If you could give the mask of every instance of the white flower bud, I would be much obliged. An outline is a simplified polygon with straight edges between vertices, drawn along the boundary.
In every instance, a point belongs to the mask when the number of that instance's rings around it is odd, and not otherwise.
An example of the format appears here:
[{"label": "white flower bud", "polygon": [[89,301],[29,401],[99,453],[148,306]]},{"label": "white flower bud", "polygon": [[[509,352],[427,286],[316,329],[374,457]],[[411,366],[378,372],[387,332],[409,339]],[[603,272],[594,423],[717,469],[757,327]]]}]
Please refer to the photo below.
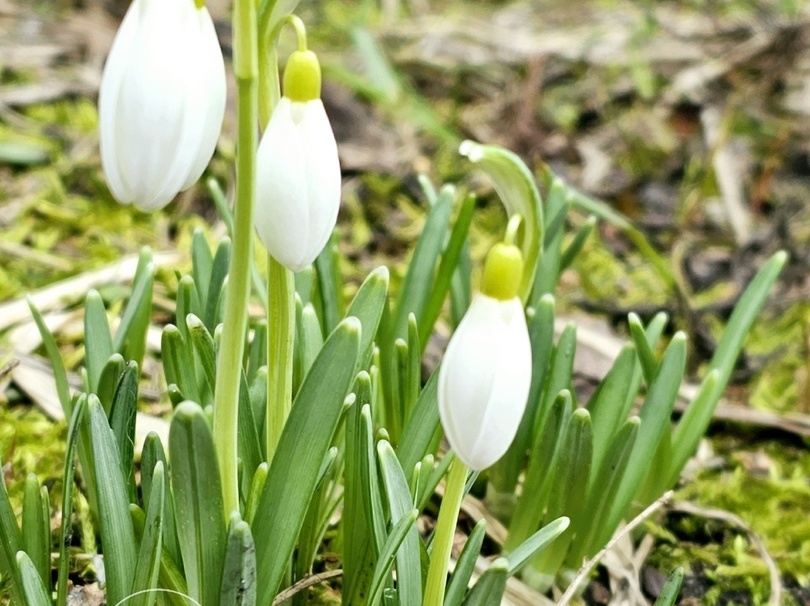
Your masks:
[{"label": "white flower bud", "polygon": [[336,142],[327,116],[320,98],[303,101],[294,101],[285,96],[278,103],[260,143],[257,155],[257,200],[255,212],[256,229],[265,247],[277,261],[292,271],[300,271],[312,263],[326,244],[336,223],[340,203],[341,175]]},{"label": "white flower bud", "polygon": [[440,416],[445,434],[454,452],[470,469],[481,470],[488,468],[504,455],[514,438],[525,409],[530,386],[532,369],[531,348],[522,304],[518,296],[503,301],[484,294],[477,294],[449,343],[439,372],[438,399]]},{"label": "white flower bud", "polygon": [[99,94],[100,141],[102,164],[109,187],[118,202],[134,205],[144,211],[156,210],[170,202],[178,192],[191,186],[199,179],[214,151],[224,116],[226,93],[224,62],[211,17],[206,8],[197,8],[193,0],[134,0],[117,34],[105,66]]}]

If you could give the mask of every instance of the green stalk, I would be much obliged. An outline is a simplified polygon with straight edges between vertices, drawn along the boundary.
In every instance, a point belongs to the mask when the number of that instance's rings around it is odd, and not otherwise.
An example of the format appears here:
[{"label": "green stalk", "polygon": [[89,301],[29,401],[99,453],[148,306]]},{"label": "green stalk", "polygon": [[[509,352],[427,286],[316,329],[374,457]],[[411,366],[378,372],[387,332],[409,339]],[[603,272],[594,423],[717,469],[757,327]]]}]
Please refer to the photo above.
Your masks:
[{"label": "green stalk", "polygon": [[468,470],[465,464],[456,457],[450,467],[445,491],[440,510],[436,528],[425,591],[424,606],[443,606],[447,574],[453,541],[458,515],[463,497]]},{"label": "green stalk", "polygon": [[236,0],[233,19],[234,39],[234,68],[237,84],[238,129],[237,135],[236,186],[233,249],[230,264],[221,348],[218,361],[213,422],[214,436],[222,479],[225,520],[239,508],[237,457],[238,402],[250,291],[250,269],[252,262],[253,225],[258,115],[258,51],[256,6],[254,0]]},{"label": "green stalk", "polygon": [[266,426],[267,446],[267,462],[271,462],[291,408],[292,394],[293,344],[295,325],[295,289],[293,273],[268,254],[268,378]]}]

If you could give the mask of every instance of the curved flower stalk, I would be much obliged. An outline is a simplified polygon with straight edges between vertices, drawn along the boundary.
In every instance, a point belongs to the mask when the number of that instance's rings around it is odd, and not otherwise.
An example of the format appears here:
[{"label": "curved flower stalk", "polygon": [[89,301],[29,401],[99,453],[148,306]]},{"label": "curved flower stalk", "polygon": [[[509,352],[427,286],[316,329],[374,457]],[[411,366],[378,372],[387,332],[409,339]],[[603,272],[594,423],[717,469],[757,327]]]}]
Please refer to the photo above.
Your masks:
[{"label": "curved flower stalk", "polygon": [[284,95],[275,108],[261,140],[257,154],[258,169],[257,188],[256,229],[268,252],[280,263],[292,271],[300,271],[313,262],[327,242],[336,223],[340,202],[341,176],[336,142],[320,96],[321,80],[319,63],[313,51],[299,49],[290,56],[284,75]]},{"label": "curved flower stalk", "polygon": [[134,205],[145,212],[163,208],[180,191],[188,188],[198,180],[213,154],[220,131],[225,110],[226,84],[223,58],[210,14],[205,7],[198,8],[192,0],[134,0],[116,36],[103,73],[99,96],[100,144],[102,163],[107,182],[115,198],[121,203]]},{"label": "curved flower stalk", "polygon": [[481,470],[490,467],[507,451],[516,433],[526,405],[531,379],[531,347],[522,304],[518,292],[523,270],[521,253],[515,245],[498,243],[491,251],[486,261],[482,283],[482,292],[475,297],[449,344],[439,374],[438,399],[442,426],[454,452],[470,469]]}]

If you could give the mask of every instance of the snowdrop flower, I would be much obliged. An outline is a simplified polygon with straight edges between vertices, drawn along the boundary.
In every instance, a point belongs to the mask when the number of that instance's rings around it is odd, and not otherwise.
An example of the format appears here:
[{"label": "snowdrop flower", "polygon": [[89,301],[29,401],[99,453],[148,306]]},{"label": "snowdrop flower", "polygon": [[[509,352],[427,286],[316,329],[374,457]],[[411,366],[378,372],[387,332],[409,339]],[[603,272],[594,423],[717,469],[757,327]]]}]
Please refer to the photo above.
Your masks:
[{"label": "snowdrop flower", "polygon": [[257,203],[255,211],[256,229],[266,249],[277,261],[292,271],[300,271],[313,262],[326,244],[336,223],[340,202],[341,176],[336,142],[320,96],[321,80],[319,64],[314,52],[299,49],[290,56],[284,74],[284,95],[275,108],[259,145],[257,156]]},{"label": "snowdrop flower", "polygon": [[490,467],[506,452],[514,438],[525,409],[530,386],[532,367],[530,342],[522,304],[518,294],[523,266],[521,253],[515,245],[498,243],[491,251],[485,263],[481,293],[477,294],[450,341],[439,372],[438,399],[440,416],[447,439],[456,455],[471,469],[480,470]]},{"label": "snowdrop flower", "polygon": [[199,179],[214,151],[224,116],[226,93],[224,62],[211,17],[205,6],[198,8],[193,0],[133,0],[116,37],[105,66],[99,93],[99,111],[101,158],[107,182],[115,198],[121,203],[134,205],[145,212],[163,208],[180,191],[188,188]]}]

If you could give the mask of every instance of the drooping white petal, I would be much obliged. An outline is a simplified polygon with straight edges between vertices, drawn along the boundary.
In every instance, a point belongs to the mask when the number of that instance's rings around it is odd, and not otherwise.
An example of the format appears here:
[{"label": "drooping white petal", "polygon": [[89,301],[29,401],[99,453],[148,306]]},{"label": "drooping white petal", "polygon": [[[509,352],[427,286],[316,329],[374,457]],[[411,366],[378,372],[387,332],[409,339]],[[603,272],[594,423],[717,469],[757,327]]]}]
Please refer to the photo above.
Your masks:
[{"label": "drooping white petal", "polygon": [[493,465],[506,451],[514,438],[525,408],[531,377],[531,349],[521,302],[517,299],[502,302],[479,293],[475,298],[451,339],[440,370],[438,392],[440,418],[450,445],[462,461],[472,469],[481,470]]},{"label": "drooping white petal", "polygon": [[213,151],[224,112],[225,82],[221,54],[210,17],[205,9],[198,10],[191,0],[135,0],[129,9],[109,56],[102,81],[99,104],[102,158],[104,169],[114,196],[123,203],[133,203],[144,211],[163,207],[180,191],[197,180]]},{"label": "drooping white petal", "polygon": [[277,261],[293,271],[300,271],[312,263],[324,247],[334,227],[339,209],[341,177],[336,144],[330,125],[321,101],[294,102],[284,96],[274,110],[267,128],[262,137],[257,155],[257,187],[256,228],[265,246]]},{"label": "drooping white petal", "polygon": [[291,102],[283,97],[274,110],[270,121],[260,143],[257,154],[257,195],[255,218],[256,229],[264,245],[278,262],[297,272],[308,264],[301,260],[306,256],[309,215],[308,211],[306,187],[306,158],[301,139],[291,114]]}]

